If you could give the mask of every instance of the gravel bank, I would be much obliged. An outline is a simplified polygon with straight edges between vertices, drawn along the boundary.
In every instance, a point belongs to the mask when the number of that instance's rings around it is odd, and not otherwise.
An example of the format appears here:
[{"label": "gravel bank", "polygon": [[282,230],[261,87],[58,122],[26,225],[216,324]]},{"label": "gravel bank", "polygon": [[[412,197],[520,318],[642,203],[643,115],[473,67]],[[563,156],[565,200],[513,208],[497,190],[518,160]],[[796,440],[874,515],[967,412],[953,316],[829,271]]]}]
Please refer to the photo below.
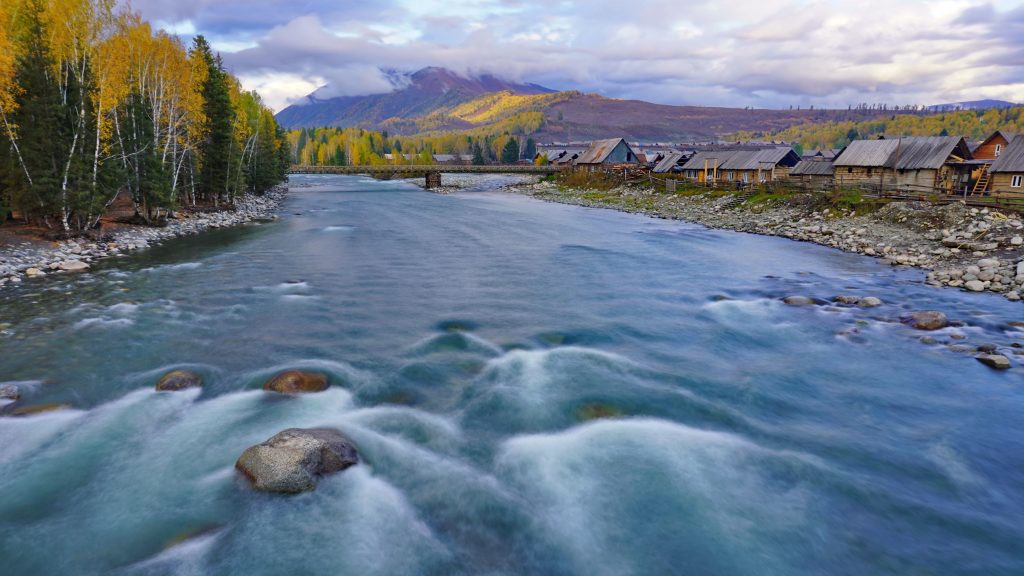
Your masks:
[{"label": "gravel bank", "polygon": [[189,214],[181,212],[164,227],[153,227],[129,225],[121,226],[103,241],[94,241],[83,238],[51,243],[35,242],[23,242],[11,245],[0,244],[0,287],[21,283],[23,279],[51,274],[83,271],[88,269],[90,262],[115,255],[142,249],[168,239],[197,233],[211,229],[229,227],[259,219],[276,218],[275,212],[286,195],[287,187],[278,187],[262,195],[248,195],[236,201],[235,210],[219,212]]},{"label": "gravel bank", "polygon": [[953,287],[972,292],[996,292],[1015,302],[1024,299],[1024,223],[1020,214],[973,208],[957,203],[942,206],[916,202],[893,202],[876,211],[861,215],[829,206],[822,196],[810,194],[795,195],[782,202],[752,203],[742,196],[715,194],[684,195],[653,192],[649,189],[622,187],[607,191],[561,189],[553,183],[508,186],[507,190],[554,202],[621,210],[663,218],[687,220],[716,228],[783,237],[810,242],[884,259],[893,266],[912,266],[929,270],[927,282],[932,285]]}]

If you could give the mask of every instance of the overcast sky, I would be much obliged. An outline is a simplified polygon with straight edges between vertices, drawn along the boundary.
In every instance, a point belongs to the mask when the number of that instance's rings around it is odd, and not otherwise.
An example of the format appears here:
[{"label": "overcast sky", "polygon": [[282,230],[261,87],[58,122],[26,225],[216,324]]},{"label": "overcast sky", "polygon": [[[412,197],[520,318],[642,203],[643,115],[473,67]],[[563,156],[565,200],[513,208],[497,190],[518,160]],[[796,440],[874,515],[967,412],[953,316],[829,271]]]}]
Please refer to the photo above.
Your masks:
[{"label": "overcast sky", "polygon": [[610,96],[673,104],[785,107],[795,104],[843,107],[855,103],[928,104],[990,98],[1024,102],[1024,6],[1018,0],[698,0],[533,1],[524,0],[132,0],[132,6],[157,25],[188,39],[198,33],[204,34],[247,88],[257,89],[276,110],[326,84],[333,95],[353,95],[387,91],[390,86],[380,68],[412,71],[428,65],[447,67],[466,75],[487,72],[513,80],[534,82],[556,89],[578,89]]}]

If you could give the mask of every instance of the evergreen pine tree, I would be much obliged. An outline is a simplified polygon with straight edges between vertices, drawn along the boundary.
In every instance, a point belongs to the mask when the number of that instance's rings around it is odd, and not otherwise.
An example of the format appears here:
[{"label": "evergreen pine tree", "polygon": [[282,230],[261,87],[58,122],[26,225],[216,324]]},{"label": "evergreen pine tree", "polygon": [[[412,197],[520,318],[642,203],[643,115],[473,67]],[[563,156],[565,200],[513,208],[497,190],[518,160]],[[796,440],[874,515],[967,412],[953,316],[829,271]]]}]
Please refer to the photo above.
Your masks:
[{"label": "evergreen pine tree", "polygon": [[479,142],[474,142],[473,147],[473,152],[472,165],[482,165],[486,164],[482,149]]},{"label": "evergreen pine tree", "polygon": [[519,161],[519,146],[517,141],[515,138],[511,138],[502,149],[501,156],[501,163],[506,164],[513,164]]},{"label": "evergreen pine tree", "polygon": [[216,202],[231,195],[233,188],[230,170],[230,163],[234,145],[233,125],[234,113],[230,99],[228,81],[219,56],[214,56],[208,43],[203,36],[199,35],[194,39],[193,50],[199,53],[206,64],[208,75],[202,87],[203,107],[205,118],[199,149],[201,171],[199,177],[200,188],[207,198],[211,198]]},{"label": "evergreen pine tree", "polygon": [[526,142],[524,151],[523,152],[523,157],[532,161],[537,154],[537,150],[536,143],[533,138],[528,138]]}]

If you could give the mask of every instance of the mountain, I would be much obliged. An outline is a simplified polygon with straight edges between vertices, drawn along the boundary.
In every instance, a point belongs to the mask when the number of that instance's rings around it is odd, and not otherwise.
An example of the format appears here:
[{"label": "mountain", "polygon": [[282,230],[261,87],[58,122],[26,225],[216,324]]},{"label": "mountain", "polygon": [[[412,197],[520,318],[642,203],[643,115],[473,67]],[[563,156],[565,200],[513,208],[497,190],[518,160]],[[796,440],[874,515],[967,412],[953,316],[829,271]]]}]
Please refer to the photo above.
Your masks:
[{"label": "mountain", "polygon": [[506,132],[529,135],[542,142],[569,142],[621,136],[633,141],[666,142],[713,140],[739,132],[772,133],[797,125],[820,122],[859,121],[904,113],[896,111],[864,110],[779,110],[665,105],[636,100],[623,100],[575,91],[556,91],[533,84],[511,83],[490,75],[467,78],[445,69],[430,67],[400,78],[392,93],[320,99],[313,93],[304,102],[287,107],[277,115],[278,122],[288,128],[340,126],[384,130],[393,135],[405,135],[474,130],[494,134]]},{"label": "mountain", "polygon": [[487,94],[505,92],[522,95],[532,95],[556,92],[534,84],[520,84],[508,82],[490,75],[473,78],[467,78],[442,68],[428,67],[400,79],[395,90],[389,93],[364,96],[351,96],[322,99],[317,98],[315,93],[310,95],[302,102],[289,106],[277,114],[278,122],[288,128],[297,128],[331,126],[358,126],[377,129],[385,120],[396,118],[403,119],[421,117],[441,109],[458,105]]},{"label": "mountain", "polygon": [[987,99],[979,100],[950,103],[929,106],[926,108],[930,111],[936,112],[962,110],[975,110],[1002,109],[1020,106],[1020,104],[1002,100]]}]

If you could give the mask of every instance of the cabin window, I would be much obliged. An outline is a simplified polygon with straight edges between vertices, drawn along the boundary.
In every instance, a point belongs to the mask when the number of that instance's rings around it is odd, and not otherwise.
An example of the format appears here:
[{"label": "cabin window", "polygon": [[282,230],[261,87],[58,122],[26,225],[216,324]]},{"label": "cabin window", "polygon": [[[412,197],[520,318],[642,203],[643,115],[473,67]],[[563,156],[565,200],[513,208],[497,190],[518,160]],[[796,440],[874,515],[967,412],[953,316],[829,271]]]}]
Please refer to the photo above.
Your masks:
[{"label": "cabin window", "polygon": [[1011,187],[1018,188],[1022,187],[1022,179],[1024,179],[1024,176],[1020,175],[1014,175],[1011,179]]},{"label": "cabin window", "polygon": [[727,173],[727,178],[730,182],[731,181],[734,179],[734,173],[731,171]]},{"label": "cabin window", "polygon": [[994,150],[994,156],[999,156],[1001,152],[1002,148],[1002,144],[996,144]]},{"label": "cabin window", "polygon": [[866,172],[868,176],[872,175],[872,168],[868,167],[870,168],[867,168]]},{"label": "cabin window", "polygon": [[852,167],[848,167],[847,169],[847,173],[852,173],[853,171]]}]

